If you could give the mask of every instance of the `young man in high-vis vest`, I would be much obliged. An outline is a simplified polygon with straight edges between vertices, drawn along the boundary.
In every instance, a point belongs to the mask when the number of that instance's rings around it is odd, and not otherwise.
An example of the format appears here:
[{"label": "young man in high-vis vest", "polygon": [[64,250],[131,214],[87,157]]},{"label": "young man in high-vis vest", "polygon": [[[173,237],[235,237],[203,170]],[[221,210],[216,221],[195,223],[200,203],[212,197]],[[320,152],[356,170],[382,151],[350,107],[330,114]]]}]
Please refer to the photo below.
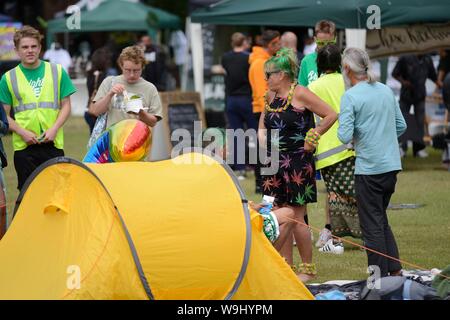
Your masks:
[{"label": "young man in high-vis vest", "polygon": [[[29,26],[25,26],[15,32],[14,39],[15,49],[21,61],[19,65],[5,73],[0,82],[0,100],[3,104],[7,115],[10,129],[13,133],[14,163],[17,174],[18,184],[18,189],[21,190],[27,179],[38,166],[50,159],[64,155],[64,143],[62,126],[70,115],[71,109],[70,97],[76,90],[67,74],[61,66],[40,60],[41,45],[42,35],[35,29]],[[12,109],[14,118],[9,115]]]}]

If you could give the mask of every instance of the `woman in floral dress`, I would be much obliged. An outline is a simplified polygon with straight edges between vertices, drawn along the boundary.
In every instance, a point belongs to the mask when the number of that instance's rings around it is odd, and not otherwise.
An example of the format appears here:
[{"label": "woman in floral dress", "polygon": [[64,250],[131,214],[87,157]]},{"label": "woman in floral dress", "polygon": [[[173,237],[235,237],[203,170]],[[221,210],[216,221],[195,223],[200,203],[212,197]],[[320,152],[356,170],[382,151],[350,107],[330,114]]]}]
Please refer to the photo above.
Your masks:
[{"label": "woman in floral dress", "polygon": [[[315,172],[313,152],[318,143],[321,134],[325,133],[337,119],[337,114],[324,102],[306,88],[296,84],[298,65],[295,53],[290,49],[283,48],[273,57],[265,63],[265,74],[269,89],[266,95],[265,109],[260,118],[258,135],[262,146],[267,148],[269,159],[264,166],[272,174],[263,176],[262,193],[275,197],[275,206],[292,208],[295,213],[295,218],[299,223],[292,224],[291,228],[285,231],[293,233],[302,261],[298,268],[300,280],[305,282],[313,278],[316,273],[315,266],[312,262],[312,248],[310,230],[304,222],[305,209],[308,203],[316,202],[316,191]],[[287,240],[286,245],[290,246],[289,254],[285,255],[287,262],[292,265],[292,242]],[[323,118],[319,125],[314,129],[314,113]],[[278,133],[278,137],[274,137],[274,133]]]}]

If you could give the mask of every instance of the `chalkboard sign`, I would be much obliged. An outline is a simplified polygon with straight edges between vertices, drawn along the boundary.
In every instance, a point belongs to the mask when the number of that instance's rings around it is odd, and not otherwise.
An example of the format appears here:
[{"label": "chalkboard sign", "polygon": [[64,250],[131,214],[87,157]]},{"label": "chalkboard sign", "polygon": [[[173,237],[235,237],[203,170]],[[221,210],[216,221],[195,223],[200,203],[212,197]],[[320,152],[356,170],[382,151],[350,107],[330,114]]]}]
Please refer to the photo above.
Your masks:
[{"label": "chalkboard sign", "polygon": [[[196,135],[201,134],[202,129],[206,128],[204,111],[201,105],[200,95],[195,92],[162,92],[160,95],[163,108],[163,118],[165,129],[167,142],[169,151],[180,141],[172,141],[171,138],[174,131],[178,129],[185,129],[191,136],[190,146],[194,147],[195,143]],[[195,127],[197,121],[197,132]]]},{"label": "chalkboard sign", "polygon": [[[168,104],[168,120],[169,128],[171,133],[176,129],[184,129],[188,130],[191,134],[191,145],[194,146],[194,131],[195,127],[194,126],[195,122],[200,120],[198,112],[196,108],[195,104]],[[172,141],[172,146],[178,142],[176,141]]]}]

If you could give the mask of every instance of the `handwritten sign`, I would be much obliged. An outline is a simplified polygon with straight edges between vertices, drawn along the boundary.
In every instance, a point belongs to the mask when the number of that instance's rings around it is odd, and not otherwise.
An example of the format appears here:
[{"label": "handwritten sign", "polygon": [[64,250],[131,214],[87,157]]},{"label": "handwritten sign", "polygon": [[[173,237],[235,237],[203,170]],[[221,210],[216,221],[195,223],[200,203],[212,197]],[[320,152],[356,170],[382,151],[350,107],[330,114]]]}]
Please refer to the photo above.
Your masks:
[{"label": "handwritten sign", "polygon": [[385,56],[412,53],[433,51],[443,47],[450,47],[450,23],[445,24],[432,24],[416,25],[400,27],[390,27],[377,30],[367,30],[366,48],[371,58],[377,58]]}]

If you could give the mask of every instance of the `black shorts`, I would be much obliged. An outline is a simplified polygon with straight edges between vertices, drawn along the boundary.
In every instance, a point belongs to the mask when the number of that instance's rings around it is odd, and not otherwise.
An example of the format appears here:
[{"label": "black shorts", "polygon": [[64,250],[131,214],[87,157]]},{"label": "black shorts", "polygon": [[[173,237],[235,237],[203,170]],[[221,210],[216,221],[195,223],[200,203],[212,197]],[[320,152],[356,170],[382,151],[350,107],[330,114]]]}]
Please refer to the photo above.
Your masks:
[{"label": "black shorts", "polygon": [[14,163],[18,181],[18,187],[19,191],[20,191],[28,178],[38,166],[50,159],[62,156],[64,156],[64,151],[55,147],[53,143],[45,143],[41,144],[37,144],[31,145],[25,149],[14,152]]}]

